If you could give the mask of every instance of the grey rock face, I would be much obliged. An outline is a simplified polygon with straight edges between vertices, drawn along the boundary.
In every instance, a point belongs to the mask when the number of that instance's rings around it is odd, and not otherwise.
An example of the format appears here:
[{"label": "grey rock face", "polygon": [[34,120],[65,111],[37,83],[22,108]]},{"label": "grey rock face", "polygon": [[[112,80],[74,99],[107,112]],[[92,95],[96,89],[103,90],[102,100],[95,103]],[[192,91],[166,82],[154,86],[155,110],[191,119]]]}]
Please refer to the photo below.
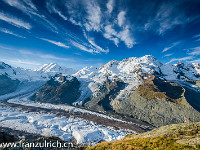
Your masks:
[{"label": "grey rock face", "polygon": [[110,104],[111,101],[115,99],[120,90],[124,89],[125,85],[125,83],[119,79],[114,81],[109,81],[111,80],[107,79],[106,80],[102,86],[101,89],[101,93],[97,96],[93,96],[90,98],[88,100],[83,106],[91,110],[102,112],[112,110],[112,106]]},{"label": "grey rock face", "polygon": [[200,121],[200,115],[199,110],[200,110],[197,106],[200,104],[199,93],[187,88],[181,86],[172,82],[166,81],[154,77],[149,80],[145,82],[136,89],[131,95],[131,96],[122,101],[116,100],[116,99],[111,103],[113,108],[117,113],[127,115],[136,118],[140,120],[145,121],[158,127],[160,126],[177,123],[192,122],[196,122]]},{"label": "grey rock face", "polygon": [[31,97],[32,100],[40,102],[44,102],[58,104],[70,104],[70,105],[77,100],[80,96],[80,90],[79,92],[80,82],[76,79],[78,78],[73,77],[71,80],[67,80],[66,77],[60,75],[59,80],[60,81],[56,81],[55,78],[51,78],[38,92]]}]

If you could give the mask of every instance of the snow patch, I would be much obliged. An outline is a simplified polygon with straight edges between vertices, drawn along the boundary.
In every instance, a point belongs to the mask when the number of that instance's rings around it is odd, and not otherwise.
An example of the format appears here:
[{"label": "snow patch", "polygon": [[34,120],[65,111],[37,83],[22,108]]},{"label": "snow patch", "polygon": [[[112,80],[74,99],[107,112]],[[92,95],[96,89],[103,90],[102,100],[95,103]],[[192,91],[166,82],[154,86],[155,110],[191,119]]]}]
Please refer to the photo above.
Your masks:
[{"label": "snow patch", "polygon": [[69,118],[63,117],[59,117],[55,115],[50,114],[36,113],[30,112],[30,113],[15,111],[17,110],[13,110],[6,108],[0,107],[1,114],[0,115],[0,126],[4,127],[8,127],[13,129],[16,130],[24,131],[30,133],[39,134],[43,136],[53,136],[58,137],[65,141],[69,141],[73,136],[76,140],[78,144],[82,144],[86,145],[95,144],[102,140],[107,141],[113,141],[118,139],[122,139],[127,134],[125,131],[121,130],[116,130],[101,126],[87,121],[82,119],[70,117]]}]

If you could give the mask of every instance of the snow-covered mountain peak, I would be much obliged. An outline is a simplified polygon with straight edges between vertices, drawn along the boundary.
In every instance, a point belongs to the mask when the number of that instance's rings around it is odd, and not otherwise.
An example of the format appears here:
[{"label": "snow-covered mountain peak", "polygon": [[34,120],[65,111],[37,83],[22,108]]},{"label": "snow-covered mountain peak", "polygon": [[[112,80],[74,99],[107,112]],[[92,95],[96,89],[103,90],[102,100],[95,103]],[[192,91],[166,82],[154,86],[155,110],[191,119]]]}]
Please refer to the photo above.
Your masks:
[{"label": "snow-covered mountain peak", "polygon": [[11,68],[11,66],[1,61],[0,62],[0,69],[4,69]]},{"label": "snow-covered mountain peak", "polygon": [[120,61],[113,60],[104,65],[99,69],[101,73],[102,72],[107,73],[112,73],[117,74],[121,72],[122,73],[130,74],[131,73],[135,73],[139,71],[140,71],[144,73],[149,73],[151,74],[155,72],[155,71],[159,73],[160,72],[159,68],[162,64],[154,57],[150,55],[145,55],[147,56],[139,57],[141,58],[133,57],[127,58]]},{"label": "snow-covered mountain peak", "polygon": [[73,75],[79,78],[88,78],[88,79],[98,75],[99,73],[98,72],[98,68],[97,68],[93,66],[89,67],[86,67],[80,70]]},{"label": "snow-covered mountain peak", "polygon": [[146,55],[138,59],[142,62],[140,63],[154,64],[156,66],[160,66],[163,64],[157,60],[154,56],[150,55]]},{"label": "snow-covered mountain peak", "polygon": [[199,80],[200,78],[200,66],[198,64],[194,63],[183,63],[179,62],[179,63],[173,65],[167,64],[162,65],[161,67],[162,73],[165,77],[165,79],[169,80],[186,79],[186,78],[192,80]]},{"label": "snow-covered mountain peak", "polygon": [[62,67],[59,65],[55,63],[48,63],[50,64],[45,64],[41,67],[40,68],[35,70],[36,71],[43,73],[55,74],[55,73],[70,74],[70,75],[76,72],[77,71],[71,68]]},{"label": "snow-covered mountain peak", "polygon": [[18,67],[16,68],[9,65],[3,62],[0,62],[0,75],[6,75],[7,77],[15,80],[16,79],[22,81],[26,80],[29,81],[47,80],[47,77],[42,75],[37,72],[30,70],[26,70],[22,68]]},{"label": "snow-covered mountain peak", "polygon": [[48,63],[50,64],[45,64],[39,68],[34,71],[48,72],[55,71],[54,69],[57,68],[62,68],[60,66],[55,63]]}]

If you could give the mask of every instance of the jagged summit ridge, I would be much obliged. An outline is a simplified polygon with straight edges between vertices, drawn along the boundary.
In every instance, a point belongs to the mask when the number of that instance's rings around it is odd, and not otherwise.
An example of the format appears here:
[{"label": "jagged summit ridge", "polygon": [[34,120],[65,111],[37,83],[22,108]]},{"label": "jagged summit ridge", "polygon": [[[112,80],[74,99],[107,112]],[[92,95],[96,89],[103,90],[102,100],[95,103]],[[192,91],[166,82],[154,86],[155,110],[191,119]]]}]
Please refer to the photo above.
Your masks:
[{"label": "jagged summit ridge", "polygon": [[119,74],[122,73],[129,74],[133,74],[137,72],[142,71],[144,73],[148,73],[153,74],[155,72],[159,72],[160,74],[160,70],[159,68],[161,67],[162,63],[161,63],[154,57],[150,55],[145,55],[147,56],[139,57],[141,58],[133,57],[128,58],[121,60],[123,61],[117,61],[113,60],[104,65],[99,69],[101,71],[99,72]]}]

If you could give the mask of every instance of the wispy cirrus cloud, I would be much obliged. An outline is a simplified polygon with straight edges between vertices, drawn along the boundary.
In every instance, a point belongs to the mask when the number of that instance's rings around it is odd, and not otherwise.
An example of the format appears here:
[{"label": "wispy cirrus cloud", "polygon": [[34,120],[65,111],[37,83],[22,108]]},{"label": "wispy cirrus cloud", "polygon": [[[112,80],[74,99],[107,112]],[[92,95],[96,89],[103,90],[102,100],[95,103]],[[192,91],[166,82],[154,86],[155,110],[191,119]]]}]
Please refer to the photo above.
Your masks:
[{"label": "wispy cirrus cloud", "polygon": [[170,60],[167,64],[177,61],[183,61],[190,60],[194,58],[193,56],[185,56],[187,57],[178,58],[174,58]]},{"label": "wispy cirrus cloud", "polygon": [[[167,31],[168,31],[179,25],[183,25],[194,20],[198,18],[192,17],[187,16],[185,12],[181,6],[181,5],[183,1],[181,2],[177,1],[175,2],[163,2],[159,7],[159,8],[156,13],[154,17],[152,16],[150,16],[149,20],[145,25],[145,29],[148,30],[153,30],[157,32],[157,33],[162,35],[163,34]],[[181,12],[183,13],[180,13]]]},{"label": "wispy cirrus cloud", "polygon": [[172,52],[171,54],[167,54],[162,57],[168,57],[173,55]]},{"label": "wispy cirrus cloud", "polygon": [[[41,14],[38,10],[34,4],[31,0],[3,0],[4,2],[13,7],[18,9],[23,12],[23,13],[27,15],[38,23],[39,23],[48,28],[52,31],[57,33],[57,29],[58,30],[56,26],[45,17],[45,15]],[[40,20],[37,19],[40,18]]]},{"label": "wispy cirrus cloud", "polygon": [[102,9],[101,8],[98,2],[93,0],[89,1],[89,0],[84,1],[84,3],[80,0],[76,0],[76,3],[72,1],[73,2],[67,2],[67,10],[70,16],[70,21],[74,24],[79,26],[83,28],[88,32],[90,32],[95,31],[100,33],[107,39],[113,41],[116,46],[118,46],[119,42],[124,42],[124,43],[128,48],[132,48],[135,43],[136,43],[131,32],[132,32],[132,30],[125,15],[126,15],[126,11],[124,10],[120,10],[119,12],[115,12],[116,15],[108,15],[108,13],[112,13],[114,5],[115,0],[109,0],[106,4],[107,9],[106,11]]},{"label": "wispy cirrus cloud", "polygon": [[196,34],[198,35],[194,35],[193,37],[195,40],[196,41],[200,41],[200,34]]},{"label": "wispy cirrus cloud", "polygon": [[171,46],[164,48],[162,52],[165,52],[173,48],[181,43],[180,41],[173,43]]},{"label": "wispy cirrus cloud", "polygon": [[56,45],[60,47],[67,48],[67,49],[71,47],[69,46],[68,46],[63,43],[51,40],[43,38],[40,38],[40,39],[48,42],[52,44]]},{"label": "wispy cirrus cloud", "polygon": [[188,61],[191,63],[196,63],[200,64],[200,59],[195,59],[197,60]]},{"label": "wispy cirrus cloud", "polygon": [[57,1],[50,0],[46,2],[46,6],[49,12],[52,13],[58,14],[63,20],[67,21],[68,19],[60,10],[56,8],[56,4],[54,3]]},{"label": "wispy cirrus cloud", "polygon": [[71,41],[71,44],[77,48],[90,53],[94,53],[94,52],[91,48],[87,48],[87,47],[74,41]]},{"label": "wispy cirrus cloud", "polygon": [[200,55],[200,46],[198,47],[197,47],[192,48],[188,49],[193,51],[188,53],[190,55]]},{"label": "wispy cirrus cloud", "polygon": [[29,30],[33,27],[29,24],[31,23],[28,23],[18,18],[12,16],[8,14],[6,14],[2,12],[0,12],[0,20],[2,20],[8,23],[18,27],[20,28],[24,28],[28,30]]},{"label": "wispy cirrus cloud", "polygon": [[36,14],[37,9],[34,4],[33,4],[31,0],[13,0],[15,1],[11,0],[3,0],[4,2],[11,6],[16,8],[20,10],[26,14],[30,15],[31,14]]},{"label": "wispy cirrus cloud", "polygon": [[73,46],[81,50],[91,53],[102,53],[100,52],[108,53],[109,51],[109,49],[106,50],[102,48],[96,44],[93,38],[88,38],[89,44],[84,43],[80,43],[70,40],[72,41],[70,41]]},{"label": "wispy cirrus cloud", "polygon": [[105,52],[103,53],[108,53],[109,52],[108,48],[107,50],[105,50],[96,44],[93,38],[89,38],[88,40],[89,42],[93,47],[93,51],[96,53]]},{"label": "wispy cirrus cloud", "polygon": [[9,29],[0,28],[0,31],[4,33],[12,35],[18,37],[23,38],[27,38],[25,37],[20,35],[12,32],[13,31],[7,30]]}]

